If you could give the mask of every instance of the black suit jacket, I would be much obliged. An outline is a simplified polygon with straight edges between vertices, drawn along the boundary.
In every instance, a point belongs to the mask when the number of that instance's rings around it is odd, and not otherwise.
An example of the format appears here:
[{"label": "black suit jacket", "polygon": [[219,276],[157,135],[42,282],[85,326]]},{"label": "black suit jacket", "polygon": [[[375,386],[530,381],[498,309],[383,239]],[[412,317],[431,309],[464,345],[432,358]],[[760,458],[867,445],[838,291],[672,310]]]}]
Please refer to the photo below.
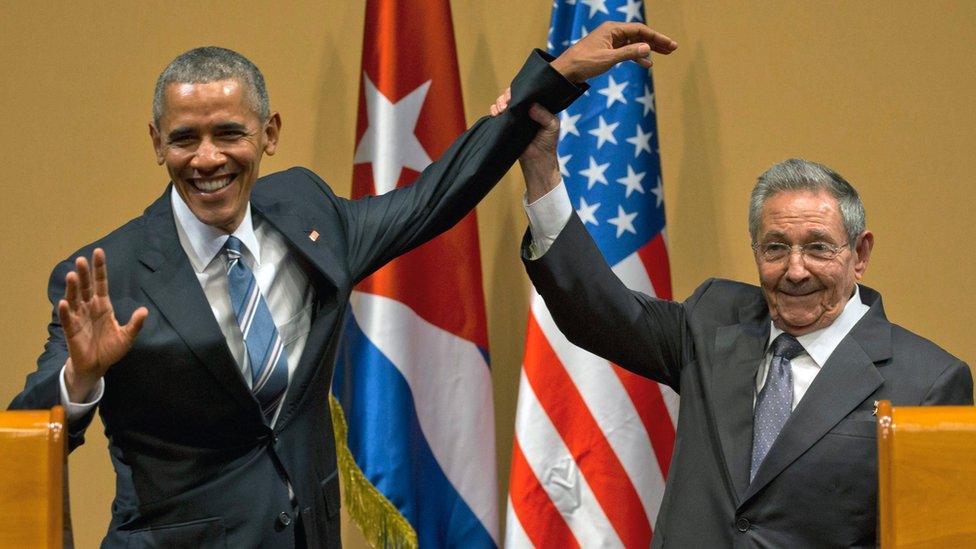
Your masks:
[{"label": "black suit jacket", "polygon": [[973,404],[971,371],[965,364],[928,341],[886,320],[879,293],[861,285],[861,300],[871,308],[834,351],[790,417],[753,480],[749,483],[755,380],[770,332],[770,315],[759,287],[726,280],[706,280],[684,304],[659,300],[628,290],[608,267],[578,217],[574,215],[548,251],[538,261],[525,260],[527,271],[561,330],[575,344],[639,374],[668,385],[681,395],[676,441],[667,486],[654,533],[655,547],[844,547],[876,544],[877,465],[874,401],[888,399],[896,405]]},{"label": "black suit jacket", "polygon": [[[105,248],[112,301],[118,317],[126,320],[139,305],[149,307],[148,319],[129,353],[107,372],[100,409],[118,482],[111,523],[104,547],[295,547],[294,514],[299,513],[309,546],[339,546],[339,490],[328,395],[341,326],[352,287],[383,264],[453,226],[493,187],[533,137],[537,128],[525,113],[534,101],[558,112],[581,92],[549,67],[541,55],[534,53],[512,84],[513,105],[503,116],[482,120],[460,137],[438,161],[426,169],[416,185],[354,202],[338,197],[313,173],[300,167],[261,178],[252,190],[251,208],[284,236],[308,274],[316,295],[310,333],[273,430],[267,426],[227,346],[200,285],[179,242],[168,190],[138,218],[71,255],[90,255],[95,246]],[[68,355],[55,306],[46,347],[23,392],[14,399],[13,408],[45,408],[59,403],[59,373]],[[64,276],[74,265],[70,258],[53,269],[48,293],[53,305],[64,295]],[[80,444],[91,415],[69,425],[71,448]],[[297,507],[290,504],[286,480],[293,486]],[[314,241],[309,236],[313,230],[322,235]]]}]

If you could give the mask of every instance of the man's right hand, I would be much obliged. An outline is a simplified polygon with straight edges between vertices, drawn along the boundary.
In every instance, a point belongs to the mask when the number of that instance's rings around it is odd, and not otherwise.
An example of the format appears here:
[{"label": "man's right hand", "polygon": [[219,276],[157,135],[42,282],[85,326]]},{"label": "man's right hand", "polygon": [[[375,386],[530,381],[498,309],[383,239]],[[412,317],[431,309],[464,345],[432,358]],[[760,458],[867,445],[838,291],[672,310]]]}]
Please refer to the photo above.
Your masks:
[{"label": "man's right hand", "polygon": [[641,23],[627,23],[610,21],[602,24],[562,53],[559,57],[551,62],[551,66],[572,82],[581,83],[605,72],[615,65],[624,61],[631,60],[646,68],[650,68],[652,64],[650,57],[651,52],[667,55],[677,49],[677,42]]},{"label": "man's right hand", "polygon": [[76,258],[76,269],[66,275],[66,287],[65,296],[58,305],[59,318],[65,334],[69,356],[65,366],[65,383],[71,402],[84,402],[110,367],[121,359],[130,349],[148,314],[148,310],[144,306],[134,311],[128,323],[123,326],[118,323],[109,297],[107,270],[104,251],[97,247],[93,253],[91,269],[87,258],[81,257]]}]

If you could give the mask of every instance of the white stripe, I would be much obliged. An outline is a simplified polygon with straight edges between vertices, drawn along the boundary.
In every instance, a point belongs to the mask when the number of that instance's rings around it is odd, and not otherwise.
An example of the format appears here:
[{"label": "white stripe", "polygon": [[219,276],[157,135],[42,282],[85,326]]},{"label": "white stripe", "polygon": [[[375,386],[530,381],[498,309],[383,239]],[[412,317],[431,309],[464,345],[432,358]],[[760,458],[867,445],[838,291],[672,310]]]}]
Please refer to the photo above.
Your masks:
[{"label": "white stripe", "polygon": [[578,389],[586,405],[617,456],[634,487],[642,504],[649,523],[653,529],[659,509],[665,482],[647,431],[628,394],[608,361],[571,344],[557,328],[541,297],[535,294],[532,303],[532,312],[553,350]]},{"label": "white stripe", "polygon": [[520,382],[516,421],[516,437],[529,466],[582,547],[621,547],[622,543],[576,464],[574,459],[532,390],[523,369]]},{"label": "white stripe", "polygon": [[526,549],[534,547],[532,543],[514,512],[513,503],[510,497],[508,501],[506,517],[506,531],[504,543],[504,547],[511,549]]},{"label": "white stripe", "polygon": [[377,295],[354,291],[350,300],[353,313],[359,326],[372,343],[398,368],[410,387],[421,428],[434,455],[446,476],[490,534],[493,540],[498,544],[498,518],[494,419],[490,370],[483,356],[475,344],[430,324],[400,302]]},{"label": "white stripe", "polygon": [[248,336],[254,317],[260,297],[260,293],[255,279],[252,276],[253,285],[252,290],[248,296],[248,300],[245,305],[241,319],[239,319],[239,323],[241,326],[243,336],[245,340]]},{"label": "white stripe", "polygon": [[[612,270],[629,289],[639,291],[656,298],[653,286],[645,266],[639,255],[635,252],[617,263]],[[671,422],[676,428],[677,424],[679,396],[668,386],[659,383],[665,405],[668,409]]]}]

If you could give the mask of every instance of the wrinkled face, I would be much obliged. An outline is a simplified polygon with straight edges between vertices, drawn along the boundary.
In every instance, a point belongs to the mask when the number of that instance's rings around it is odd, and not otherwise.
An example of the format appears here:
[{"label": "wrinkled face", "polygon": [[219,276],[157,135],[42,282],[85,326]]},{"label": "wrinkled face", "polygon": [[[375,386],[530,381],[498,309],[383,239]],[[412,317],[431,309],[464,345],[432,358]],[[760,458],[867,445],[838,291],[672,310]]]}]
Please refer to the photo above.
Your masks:
[{"label": "wrinkled face", "polygon": [[827,192],[788,191],[775,194],[766,201],[762,211],[756,244],[781,243],[789,245],[801,245],[820,242],[843,248],[832,260],[818,260],[802,256],[797,247],[782,261],[772,262],[765,260],[759,252],[755,256],[762,288],[773,321],[777,327],[795,336],[802,335],[828,326],[839,316],[866,269],[873,243],[873,236],[868,230],[858,236],[854,249],[846,246],[847,238],[837,200]]},{"label": "wrinkled face", "polygon": [[230,233],[236,229],[245,215],[250,192],[258,176],[260,161],[264,153],[275,154],[281,119],[276,112],[267,120],[262,120],[247,101],[244,86],[234,78],[206,83],[173,83],[166,88],[163,112],[157,127],[151,123],[150,130],[158,164],[165,165],[178,192],[195,216],[202,222]]}]

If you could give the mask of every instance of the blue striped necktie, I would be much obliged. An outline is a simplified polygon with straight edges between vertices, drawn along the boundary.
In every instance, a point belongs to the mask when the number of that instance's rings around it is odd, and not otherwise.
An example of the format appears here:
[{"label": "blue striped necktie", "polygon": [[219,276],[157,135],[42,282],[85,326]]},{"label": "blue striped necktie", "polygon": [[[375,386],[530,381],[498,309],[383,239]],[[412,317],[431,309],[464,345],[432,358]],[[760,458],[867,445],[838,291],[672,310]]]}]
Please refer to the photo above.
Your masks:
[{"label": "blue striped necktie", "polygon": [[782,333],[771,344],[772,358],[765,383],[757,398],[754,413],[754,435],[750,474],[750,481],[754,478],[758,469],[792,412],[793,396],[793,382],[790,361],[805,351],[802,345],[790,334]]},{"label": "blue striped necktie", "polygon": [[266,421],[270,424],[285,394],[288,378],[287,357],[282,340],[278,333],[268,306],[261,293],[253,273],[242,260],[241,252],[242,244],[238,238],[230,236],[225,245],[228,261],[228,288],[233,309],[241,330],[248,360],[250,364],[251,386]]}]

